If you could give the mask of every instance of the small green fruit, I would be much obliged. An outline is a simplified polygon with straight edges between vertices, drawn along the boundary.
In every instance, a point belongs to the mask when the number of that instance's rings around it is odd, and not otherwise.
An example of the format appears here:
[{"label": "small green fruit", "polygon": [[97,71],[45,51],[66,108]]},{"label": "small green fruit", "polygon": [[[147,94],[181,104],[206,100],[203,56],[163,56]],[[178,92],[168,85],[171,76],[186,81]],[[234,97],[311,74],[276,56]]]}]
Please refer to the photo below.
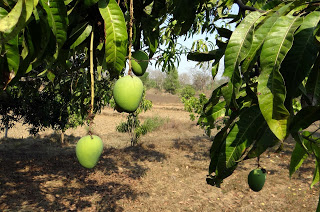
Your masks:
[{"label": "small green fruit", "polygon": [[113,91],[113,96],[115,101],[119,108],[126,112],[134,112],[138,107],[142,98],[143,92],[143,84],[141,80],[137,77],[135,76],[130,76],[128,75],[119,79],[118,79],[114,86]]},{"label": "small green fruit", "polygon": [[137,76],[142,76],[145,72],[148,66],[148,60],[149,58],[147,54],[143,51],[139,50],[139,51],[134,52],[133,51],[132,56],[134,59],[131,60],[132,69],[133,73]]},{"label": "small green fruit", "polygon": [[264,169],[262,169],[258,168],[260,169],[255,169],[250,172],[248,176],[248,182],[249,186],[252,190],[256,192],[260,191],[263,187],[266,179],[266,170]]},{"label": "small green fruit", "polygon": [[76,155],[80,164],[84,167],[87,168],[92,168],[96,165],[103,150],[103,143],[100,137],[93,135],[92,136],[88,135],[83,137],[77,142],[76,149]]}]

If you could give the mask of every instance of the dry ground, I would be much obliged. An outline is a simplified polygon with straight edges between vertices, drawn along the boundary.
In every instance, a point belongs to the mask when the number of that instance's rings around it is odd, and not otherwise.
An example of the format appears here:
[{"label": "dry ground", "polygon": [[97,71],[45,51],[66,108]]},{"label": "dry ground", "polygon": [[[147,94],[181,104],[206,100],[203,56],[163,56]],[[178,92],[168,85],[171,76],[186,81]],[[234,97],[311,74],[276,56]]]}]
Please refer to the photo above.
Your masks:
[{"label": "dry ground", "polygon": [[[207,185],[205,180],[209,163],[208,151],[210,147],[210,141],[194,123],[189,120],[188,114],[183,109],[178,97],[167,94],[148,92],[147,98],[153,101],[154,105],[153,110],[142,115],[142,120],[148,117],[157,116],[167,118],[167,122],[157,130],[142,137],[140,145],[131,148],[129,135],[119,133],[115,131],[116,125],[125,119],[125,115],[116,112],[110,109],[103,110],[101,114],[96,117],[94,131],[104,140],[105,148],[103,154],[98,164],[94,169],[90,170],[81,167],[77,161],[74,148],[77,140],[86,133],[86,126],[67,131],[65,138],[68,143],[62,146],[58,143],[59,137],[53,131],[47,130],[35,138],[29,137],[25,126],[18,125],[9,131],[9,139],[0,141],[0,211],[153,211],[157,212],[164,211],[269,211],[315,211],[318,199],[319,190],[318,186],[312,189],[308,188],[312,180],[313,160],[309,159],[291,180],[288,176],[288,166],[293,145],[290,139],[281,153],[277,154],[270,152],[263,154],[260,164],[268,170],[267,180],[265,186],[261,192],[257,193],[250,190],[247,184],[247,176],[251,169],[256,167],[256,160],[248,160],[242,163],[231,177],[225,180],[221,188],[214,187]],[[4,137],[2,131],[0,137]]]}]

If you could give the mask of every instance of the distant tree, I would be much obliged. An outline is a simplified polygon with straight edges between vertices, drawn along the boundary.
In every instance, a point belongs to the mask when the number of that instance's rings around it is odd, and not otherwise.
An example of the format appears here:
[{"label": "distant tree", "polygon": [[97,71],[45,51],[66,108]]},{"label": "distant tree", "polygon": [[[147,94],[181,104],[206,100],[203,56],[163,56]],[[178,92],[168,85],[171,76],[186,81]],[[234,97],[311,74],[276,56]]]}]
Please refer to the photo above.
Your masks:
[{"label": "distant tree", "polygon": [[190,99],[188,98],[194,97],[196,92],[193,86],[191,85],[186,85],[181,89],[180,94],[180,96],[183,98]]},{"label": "distant tree", "polygon": [[180,74],[179,75],[179,81],[181,86],[191,85],[192,84],[191,79],[191,77],[189,73],[185,72],[184,72]]},{"label": "distant tree", "polygon": [[196,90],[204,90],[208,84],[213,82],[212,78],[211,73],[206,67],[202,67],[201,69],[192,69],[192,75],[193,85]]},{"label": "distant tree", "polygon": [[160,90],[164,89],[163,88],[164,81],[166,76],[166,74],[159,70],[151,70],[149,71],[150,75],[149,74],[150,81],[151,81],[155,84],[155,88],[159,89]]},{"label": "distant tree", "polygon": [[165,91],[170,93],[172,94],[176,94],[178,89],[179,89],[180,85],[179,80],[179,75],[177,69],[173,68],[175,69],[170,70],[167,75],[164,81],[163,88],[164,86]]},{"label": "distant tree", "polygon": [[144,85],[146,85],[150,79],[149,78],[149,74],[150,73],[146,72],[140,77],[139,77],[141,81],[142,81]]}]

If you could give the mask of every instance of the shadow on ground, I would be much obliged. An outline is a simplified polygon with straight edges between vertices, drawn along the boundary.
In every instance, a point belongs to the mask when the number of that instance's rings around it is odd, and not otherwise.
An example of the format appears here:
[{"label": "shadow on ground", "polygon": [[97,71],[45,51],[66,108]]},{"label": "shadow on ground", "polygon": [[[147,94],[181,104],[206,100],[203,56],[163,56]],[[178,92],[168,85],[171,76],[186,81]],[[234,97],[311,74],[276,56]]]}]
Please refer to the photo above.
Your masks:
[{"label": "shadow on ground", "polygon": [[[132,185],[148,170],[140,162],[147,160],[157,162],[166,159],[165,155],[147,147],[139,146],[122,149],[105,149],[96,167],[92,169],[85,169],[78,162],[75,154],[74,145],[68,145],[62,146],[54,141],[55,135],[51,135],[43,138],[9,139],[0,141],[0,210],[21,211],[19,210],[34,211],[59,211],[63,210],[74,211],[92,210],[93,211],[123,211],[123,209],[117,202],[121,199],[129,199],[134,200],[141,194],[132,189]],[[66,135],[65,140],[74,143],[80,138]]]},{"label": "shadow on ground", "polygon": [[188,153],[184,156],[192,160],[200,161],[209,159],[209,148],[212,142],[207,136],[196,136],[189,139],[182,139],[178,138],[173,140],[174,142],[172,147],[175,149],[180,150],[187,152]]}]

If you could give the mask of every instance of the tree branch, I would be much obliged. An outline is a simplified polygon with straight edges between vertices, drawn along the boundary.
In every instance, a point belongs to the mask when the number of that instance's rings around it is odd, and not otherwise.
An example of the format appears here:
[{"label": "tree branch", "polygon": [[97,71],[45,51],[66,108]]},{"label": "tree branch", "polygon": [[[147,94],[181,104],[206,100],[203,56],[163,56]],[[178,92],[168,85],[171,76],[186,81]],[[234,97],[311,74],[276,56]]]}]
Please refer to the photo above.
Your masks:
[{"label": "tree branch", "polygon": [[249,6],[245,5],[241,0],[235,0],[234,2],[238,5],[241,10],[257,11],[261,12],[265,12],[266,11],[260,10],[259,9]]}]

